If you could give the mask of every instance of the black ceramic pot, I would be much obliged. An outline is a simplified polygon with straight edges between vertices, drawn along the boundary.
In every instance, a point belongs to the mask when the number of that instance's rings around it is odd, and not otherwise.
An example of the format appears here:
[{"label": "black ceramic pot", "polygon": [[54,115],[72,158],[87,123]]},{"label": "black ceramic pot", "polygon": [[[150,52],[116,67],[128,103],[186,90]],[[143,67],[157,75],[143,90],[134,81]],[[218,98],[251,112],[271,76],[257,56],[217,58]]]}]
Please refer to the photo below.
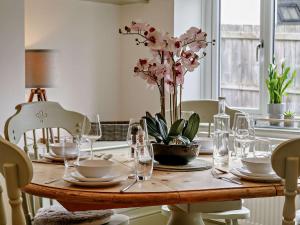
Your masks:
[{"label": "black ceramic pot", "polygon": [[198,156],[199,150],[198,146],[197,144],[187,145],[189,146],[183,145],[168,145],[156,143],[153,144],[154,159],[163,165],[185,165],[196,158]]}]

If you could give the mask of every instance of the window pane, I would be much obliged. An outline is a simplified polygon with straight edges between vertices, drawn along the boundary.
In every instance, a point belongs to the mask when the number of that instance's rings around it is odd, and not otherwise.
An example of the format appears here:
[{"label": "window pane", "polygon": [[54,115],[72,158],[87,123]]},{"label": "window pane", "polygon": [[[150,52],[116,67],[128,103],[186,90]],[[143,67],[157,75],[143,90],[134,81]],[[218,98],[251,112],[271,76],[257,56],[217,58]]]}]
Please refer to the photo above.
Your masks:
[{"label": "window pane", "polygon": [[259,86],[260,82],[259,75],[259,64],[256,60],[256,47],[259,43],[260,35],[260,0],[221,0],[221,37],[220,58],[221,62],[220,85],[220,94],[226,97],[227,103],[231,106],[237,107],[258,108],[259,106]]},{"label": "window pane", "polygon": [[[300,70],[300,13],[299,9],[300,5],[300,0],[290,1],[284,0],[278,0],[277,4],[277,21],[275,27],[275,32],[274,55],[275,55],[278,66],[282,60],[285,60],[287,66],[291,66],[291,71],[296,70],[299,76]],[[295,81],[288,90],[289,96],[284,99],[287,103],[287,110],[295,111],[300,113],[300,77],[297,77],[296,77]]]}]

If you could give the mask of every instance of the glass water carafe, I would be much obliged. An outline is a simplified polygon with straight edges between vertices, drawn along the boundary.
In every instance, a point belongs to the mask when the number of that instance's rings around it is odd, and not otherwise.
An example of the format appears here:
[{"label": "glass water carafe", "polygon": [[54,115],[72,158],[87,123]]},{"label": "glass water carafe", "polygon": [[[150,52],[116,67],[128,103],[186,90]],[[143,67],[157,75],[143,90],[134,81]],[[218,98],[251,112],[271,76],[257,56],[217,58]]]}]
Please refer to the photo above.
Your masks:
[{"label": "glass water carafe", "polygon": [[224,166],[228,165],[229,161],[229,142],[230,120],[230,116],[225,113],[225,98],[223,97],[219,97],[219,99],[218,114],[214,115],[214,143],[213,156],[214,166]]}]

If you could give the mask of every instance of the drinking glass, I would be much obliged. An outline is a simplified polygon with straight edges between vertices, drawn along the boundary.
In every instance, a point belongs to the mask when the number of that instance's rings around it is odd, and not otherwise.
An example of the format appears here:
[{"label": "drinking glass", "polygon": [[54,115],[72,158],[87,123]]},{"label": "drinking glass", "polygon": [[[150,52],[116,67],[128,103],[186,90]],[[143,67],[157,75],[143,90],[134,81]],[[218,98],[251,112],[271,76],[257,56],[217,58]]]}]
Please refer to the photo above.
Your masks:
[{"label": "drinking glass", "polygon": [[147,124],[145,119],[130,119],[127,135],[127,142],[130,148],[129,157],[129,159],[134,159],[135,155],[135,149],[137,144],[143,145],[148,142],[149,142],[147,127]]},{"label": "drinking glass", "polygon": [[152,145],[150,143],[146,142],[143,145],[137,144],[135,151],[135,162],[136,176],[138,180],[148,180],[151,178],[153,169],[153,162],[154,158]]},{"label": "drinking glass", "polygon": [[254,156],[260,158],[270,158],[272,154],[272,146],[270,140],[267,138],[257,138],[255,139],[254,150]]},{"label": "drinking glass", "polygon": [[87,121],[89,120],[91,124],[91,128],[89,132],[90,133],[82,133],[82,138],[88,140],[90,144],[90,153],[91,159],[94,159],[94,155],[93,148],[94,144],[97,140],[101,138],[102,134],[100,119],[100,118],[99,114],[95,114],[93,115],[89,115],[85,117],[83,122],[83,126],[82,130],[85,131],[88,125]]},{"label": "drinking glass", "polygon": [[60,141],[62,147],[62,151],[64,160],[64,164],[66,168],[73,167],[75,162],[77,162],[79,155],[79,150],[78,141],[76,138],[70,137],[66,136],[68,137],[63,137]]},{"label": "drinking glass", "polygon": [[247,116],[250,114],[243,112],[236,112],[234,115],[234,117],[232,129],[232,134],[235,135],[235,132],[237,128],[237,124],[236,126],[237,123],[236,120],[237,122],[237,117],[240,116]]},{"label": "drinking glass", "polygon": [[252,147],[253,149],[253,144],[255,140],[255,136],[254,125],[253,120],[249,117],[248,113],[243,115],[237,115],[235,122],[234,133],[234,156],[238,158],[243,158],[248,156],[251,151]]}]

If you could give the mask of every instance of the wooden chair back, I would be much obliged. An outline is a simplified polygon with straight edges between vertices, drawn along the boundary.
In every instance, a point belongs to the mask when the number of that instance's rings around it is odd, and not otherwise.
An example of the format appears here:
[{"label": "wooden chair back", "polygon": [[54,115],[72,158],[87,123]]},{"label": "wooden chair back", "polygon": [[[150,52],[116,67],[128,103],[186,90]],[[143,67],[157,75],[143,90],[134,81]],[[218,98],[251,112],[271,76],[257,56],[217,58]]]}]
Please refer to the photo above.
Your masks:
[{"label": "wooden chair back", "polygon": [[[77,112],[69,111],[63,109],[59,103],[55,102],[33,102],[31,103],[26,103],[18,105],[16,107],[17,112],[7,120],[5,126],[5,130],[4,130],[6,139],[15,144],[19,143],[21,138],[24,137],[24,148],[25,152],[28,152],[28,149],[26,132],[31,131],[33,132],[33,140],[34,158],[37,159],[38,157],[38,152],[36,132],[37,129],[46,129],[46,141],[47,151],[49,151],[49,143],[54,141],[50,139],[51,133],[49,133],[53,131],[47,128],[62,128],[73,136],[80,135],[84,119],[87,119],[88,124],[85,128],[85,132],[89,131],[91,126],[87,118],[83,115]],[[59,137],[59,129],[57,134]]]},{"label": "wooden chair back", "polygon": [[[32,170],[32,165],[30,160],[27,156],[25,152],[20,149],[15,145],[7,141],[0,136],[0,172],[5,179],[9,201],[12,211],[12,216],[11,214],[12,221],[12,225],[26,225],[26,221],[22,206],[21,188],[22,188],[31,182],[33,173]],[[2,190],[0,187],[0,225],[6,225],[6,221],[4,205],[2,197]]]},{"label": "wooden chair back", "polygon": [[[218,101],[216,100],[194,100],[192,101],[186,101],[182,102],[182,106],[181,106],[183,111],[194,111],[194,112],[199,114],[201,123],[208,123],[209,125],[209,129],[208,131],[210,136],[210,129],[211,125],[214,121],[213,116],[218,113]],[[232,127],[235,113],[241,111],[233,109],[227,106],[225,107],[226,112],[230,117],[230,127]]]},{"label": "wooden chair back", "polygon": [[297,194],[297,190],[298,178],[300,174],[300,138],[289,140],[280,144],[273,152],[271,162],[272,162],[272,166],[277,175],[285,180],[285,187],[284,191],[285,199],[283,211],[283,216],[282,225],[294,225],[295,223],[294,221],[296,210],[295,198]]},{"label": "wooden chair back", "polygon": [[[62,108],[61,105],[55,102],[32,102],[18,105],[16,107],[17,112],[6,121],[4,133],[7,140],[14,144],[18,144],[23,136],[24,142],[24,150],[28,155],[29,151],[28,135],[27,133],[32,131],[33,145],[33,155],[30,154],[30,158],[35,159],[39,159],[39,153],[37,131],[41,129],[45,137],[46,150],[49,152],[49,147],[50,143],[54,143],[52,131],[52,128],[57,128],[57,137],[59,140],[60,132],[60,128],[64,129],[73,136],[80,135],[83,133],[87,133],[90,131],[91,125],[87,117],[77,112],[69,111]],[[24,212],[26,217],[27,225],[30,225],[33,217],[38,209],[43,206],[42,198],[35,198],[30,195],[26,195],[22,193],[24,199],[23,206]],[[82,131],[82,127],[85,120],[84,132]],[[54,204],[50,198],[50,204]]]}]

